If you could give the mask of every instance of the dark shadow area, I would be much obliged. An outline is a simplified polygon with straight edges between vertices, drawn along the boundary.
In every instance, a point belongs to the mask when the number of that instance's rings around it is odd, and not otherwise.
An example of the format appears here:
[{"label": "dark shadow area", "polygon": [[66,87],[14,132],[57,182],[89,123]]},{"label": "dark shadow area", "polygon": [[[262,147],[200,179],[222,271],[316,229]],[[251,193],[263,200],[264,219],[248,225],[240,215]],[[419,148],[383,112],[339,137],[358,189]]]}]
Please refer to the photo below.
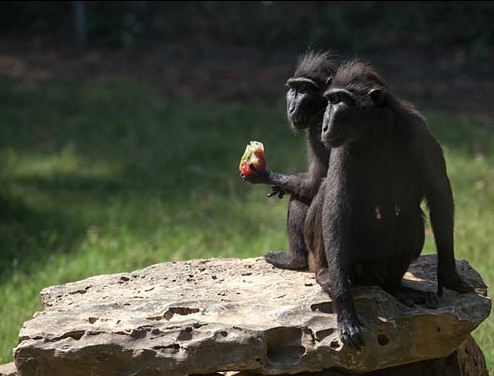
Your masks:
[{"label": "dark shadow area", "polygon": [[15,272],[25,272],[28,262],[30,267],[39,268],[51,257],[55,257],[64,250],[76,248],[85,229],[72,218],[68,218],[62,210],[41,210],[37,211],[25,205],[21,200],[13,198],[0,196],[0,210],[1,214],[0,225],[0,283],[11,278]]}]

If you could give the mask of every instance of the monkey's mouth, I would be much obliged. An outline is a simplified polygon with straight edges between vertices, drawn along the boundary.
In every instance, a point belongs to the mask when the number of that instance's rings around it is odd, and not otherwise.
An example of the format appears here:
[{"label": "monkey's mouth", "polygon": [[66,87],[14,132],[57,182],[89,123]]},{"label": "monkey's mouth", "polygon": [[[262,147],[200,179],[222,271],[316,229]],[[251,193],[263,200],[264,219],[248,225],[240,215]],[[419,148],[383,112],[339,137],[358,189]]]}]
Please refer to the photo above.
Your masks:
[{"label": "monkey's mouth", "polygon": [[340,133],[336,133],[331,135],[324,140],[323,140],[326,145],[332,147],[332,148],[336,148],[343,145],[345,142],[346,141],[344,136]]},{"label": "monkey's mouth", "polygon": [[305,129],[309,126],[309,122],[308,121],[300,120],[296,120],[290,119],[291,122],[294,128],[301,130],[301,129]]}]

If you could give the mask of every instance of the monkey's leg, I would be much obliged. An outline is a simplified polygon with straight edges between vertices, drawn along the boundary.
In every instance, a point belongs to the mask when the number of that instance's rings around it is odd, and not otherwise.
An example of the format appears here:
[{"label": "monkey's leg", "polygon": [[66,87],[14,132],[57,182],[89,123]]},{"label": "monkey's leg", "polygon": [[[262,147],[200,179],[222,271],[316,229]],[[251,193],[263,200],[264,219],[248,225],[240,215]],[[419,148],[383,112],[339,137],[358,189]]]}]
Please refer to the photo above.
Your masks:
[{"label": "monkey's leg", "polygon": [[420,304],[433,309],[437,308],[438,304],[438,299],[437,294],[433,292],[417,290],[410,287],[400,285],[399,287],[390,293],[398,300],[403,304],[410,307],[416,304]]},{"label": "monkey's leg", "polygon": [[308,209],[308,205],[296,199],[293,196],[290,198],[287,221],[288,241],[288,251],[273,251],[269,252],[264,256],[266,261],[276,267],[283,269],[301,270],[307,268],[307,251],[304,239],[304,225]]},{"label": "monkey's leg", "polygon": [[[405,254],[400,257],[385,258],[383,259],[377,259],[369,262],[365,267],[366,270],[364,272],[368,279],[365,284],[376,284],[392,295],[403,304],[410,307],[416,304],[420,304],[424,305],[428,308],[437,308],[438,304],[438,298],[436,293],[416,289],[402,285],[402,278],[408,269],[410,262],[410,257]],[[414,252],[414,249],[409,252]]]},{"label": "monkey's leg", "polygon": [[334,270],[332,274],[328,268],[322,268],[316,273],[316,280],[332,299],[335,310],[337,314],[338,328],[342,341],[347,344],[359,350],[365,345],[362,337],[362,329],[364,325],[357,315],[354,307],[352,298],[347,285],[347,280],[338,280],[338,273],[334,273],[336,271],[334,263],[329,263],[329,268]]}]

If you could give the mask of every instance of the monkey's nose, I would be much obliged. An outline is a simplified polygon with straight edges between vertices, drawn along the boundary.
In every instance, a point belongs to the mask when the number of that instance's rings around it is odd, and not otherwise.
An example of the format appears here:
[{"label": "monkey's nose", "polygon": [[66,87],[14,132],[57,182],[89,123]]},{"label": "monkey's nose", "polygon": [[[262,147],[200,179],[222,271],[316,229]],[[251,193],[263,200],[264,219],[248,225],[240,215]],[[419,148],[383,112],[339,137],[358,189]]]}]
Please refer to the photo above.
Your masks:
[{"label": "monkey's nose", "polygon": [[334,133],[329,135],[326,138],[327,142],[332,146],[335,147],[340,146],[343,142],[343,136],[339,133]]},{"label": "monkey's nose", "polygon": [[297,123],[297,124],[302,122],[302,117],[296,114],[290,114],[290,120],[291,118],[292,122]]}]

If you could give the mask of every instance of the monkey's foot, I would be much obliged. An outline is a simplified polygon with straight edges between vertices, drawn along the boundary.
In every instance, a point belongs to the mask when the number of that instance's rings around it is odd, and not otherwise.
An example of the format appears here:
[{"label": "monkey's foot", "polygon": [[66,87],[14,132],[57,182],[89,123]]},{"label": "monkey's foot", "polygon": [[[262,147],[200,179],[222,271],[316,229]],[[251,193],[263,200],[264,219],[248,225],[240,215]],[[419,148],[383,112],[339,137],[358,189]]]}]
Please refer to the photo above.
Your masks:
[{"label": "monkey's foot", "polygon": [[426,306],[424,307],[435,309],[438,305],[438,298],[436,293],[432,292],[417,290],[409,287],[401,286],[398,290],[392,293],[395,298],[403,304],[411,308],[415,304],[420,304]]},{"label": "monkey's foot", "polygon": [[363,325],[361,321],[357,317],[353,318],[345,317],[347,318],[338,318],[338,328],[341,339],[343,343],[348,345],[360,351],[365,344],[362,338]]},{"label": "monkey's foot", "polygon": [[454,272],[446,273],[439,271],[438,280],[438,295],[441,296],[443,295],[443,287],[447,288],[460,293],[469,293],[475,290],[469,284],[462,280],[458,273],[457,274],[456,269]]},{"label": "monkey's foot", "polygon": [[306,260],[294,257],[286,251],[272,251],[267,253],[266,253],[264,257],[267,262],[278,268],[283,269],[298,270],[302,270],[307,268],[307,262]]}]

